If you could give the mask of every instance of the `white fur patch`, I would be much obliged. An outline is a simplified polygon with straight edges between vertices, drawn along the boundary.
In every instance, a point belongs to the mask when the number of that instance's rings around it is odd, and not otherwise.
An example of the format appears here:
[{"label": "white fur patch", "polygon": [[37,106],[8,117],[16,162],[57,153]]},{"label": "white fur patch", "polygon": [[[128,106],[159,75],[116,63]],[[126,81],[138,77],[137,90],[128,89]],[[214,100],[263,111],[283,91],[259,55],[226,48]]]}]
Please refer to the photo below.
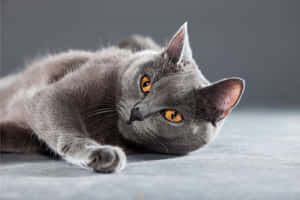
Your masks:
[{"label": "white fur patch", "polygon": [[36,93],[43,89],[45,87],[32,87],[28,89],[26,93],[26,96],[29,98],[33,97]]},{"label": "white fur patch", "polygon": [[20,89],[17,91],[18,92],[14,94],[10,101],[9,105],[7,106],[8,110],[8,111],[13,108],[16,102],[20,101],[20,99],[23,99],[25,91],[23,88],[21,89]]},{"label": "white fur patch", "polygon": [[192,134],[195,135],[198,133],[199,127],[200,126],[194,125],[192,127]]},{"label": "white fur patch", "polygon": [[6,77],[0,80],[0,89],[3,89],[8,87],[16,81],[17,75],[13,75]]}]

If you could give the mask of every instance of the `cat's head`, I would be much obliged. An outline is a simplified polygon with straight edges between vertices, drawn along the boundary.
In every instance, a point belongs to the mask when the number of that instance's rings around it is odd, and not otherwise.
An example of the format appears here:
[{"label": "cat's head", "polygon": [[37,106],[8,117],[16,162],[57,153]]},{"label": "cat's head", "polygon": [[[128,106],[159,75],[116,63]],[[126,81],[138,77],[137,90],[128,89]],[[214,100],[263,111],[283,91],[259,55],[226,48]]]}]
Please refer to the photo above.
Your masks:
[{"label": "cat's head", "polygon": [[146,50],[135,53],[128,67],[121,77],[121,97],[118,105],[120,118],[118,122],[119,129],[124,138],[138,144],[142,145],[150,150],[163,153],[182,154],[195,150],[210,142],[216,136],[222,125],[226,116],[230,113],[231,109],[237,104],[242,94],[244,87],[244,81],[238,78],[225,79],[212,84],[207,81],[198,68],[192,55],[192,51],[189,42],[187,28],[186,22],[178,31],[167,45],[161,52]]}]

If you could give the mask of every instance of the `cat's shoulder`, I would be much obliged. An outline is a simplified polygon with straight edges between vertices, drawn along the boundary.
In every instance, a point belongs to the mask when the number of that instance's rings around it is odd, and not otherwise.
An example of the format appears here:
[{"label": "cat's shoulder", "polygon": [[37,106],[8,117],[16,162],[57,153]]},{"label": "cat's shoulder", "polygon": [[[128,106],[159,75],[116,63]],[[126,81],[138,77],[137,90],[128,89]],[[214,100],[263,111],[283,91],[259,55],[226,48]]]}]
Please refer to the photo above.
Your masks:
[{"label": "cat's shoulder", "polygon": [[115,62],[123,59],[127,59],[129,57],[133,54],[135,53],[128,49],[124,49],[114,46],[110,46],[112,47],[109,47],[97,50],[93,56],[92,58],[97,60],[99,61],[103,60],[105,62]]},{"label": "cat's shoulder", "polygon": [[96,60],[101,61],[101,59],[104,59],[104,61],[109,61],[110,59],[113,61],[118,60],[118,59],[130,56],[133,52],[129,50],[120,48],[115,46],[110,46],[112,47],[102,48],[95,51],[83,50],[77,50],[71,49],[66,51],[50,53],[42,55],[37,56],[32,59],[26,61],[25,65],[25,69],[38,67],[42,67],[46,65],[56,66],[59,65],[70,65],[81,64],[90,60]]},{"label": "cat's shoulder", "polygon": [[26,61],[25,66],[26,69],[31,68],[37,67],[41,67],[45,65],[53,65],[65,63],[66,64],[70,63],[86,61],[92,57],[94,53],[95,52],[83,50],[76,50],[70,49],[70,50],[59,52],[49,53],[42,55],[38,55],[31,59]]}]

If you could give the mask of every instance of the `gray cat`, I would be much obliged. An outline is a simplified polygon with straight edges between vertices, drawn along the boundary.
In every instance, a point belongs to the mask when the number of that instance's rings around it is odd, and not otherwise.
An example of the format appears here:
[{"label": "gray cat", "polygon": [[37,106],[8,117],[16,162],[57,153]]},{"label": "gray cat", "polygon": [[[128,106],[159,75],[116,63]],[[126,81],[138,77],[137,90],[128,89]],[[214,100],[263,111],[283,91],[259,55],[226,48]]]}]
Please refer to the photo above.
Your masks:
[{"label": "gray cat", "polygon": [[102,49],[96,52],[82,51],[70,51],[48,56],[38,60],[29,65],[23,72],[3,78],[0,82],[0,131],[1,141],[0,152],[53,152],[69,162],[97,172],[115,172],[123,169],[126,163],[126,153],[149,152],[156,152],[172,154],[185,154],[195,150],[209,143],[217,135],[226,117],[238,102],[242,94],[245,82],[237,77],[211,83],[203,76],[193,58],[188,36],[186,22],[177,32],[166,46],[162,48],[151,39],[139,36],[134,36],[121,42],[116,46]]}]

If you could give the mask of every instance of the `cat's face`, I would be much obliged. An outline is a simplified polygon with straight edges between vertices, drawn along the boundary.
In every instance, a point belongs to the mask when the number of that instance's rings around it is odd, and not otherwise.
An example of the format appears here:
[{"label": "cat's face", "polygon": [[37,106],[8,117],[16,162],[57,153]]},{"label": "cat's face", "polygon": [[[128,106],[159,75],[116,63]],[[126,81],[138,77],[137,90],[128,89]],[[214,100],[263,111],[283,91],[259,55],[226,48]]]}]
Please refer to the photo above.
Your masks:
[{"label": "cat's face", "polygon": [[121,81],[121,98],[118,104],[120,120],[118,121],[120,133],[127,139],[138,144],[142,145],[150,150],[164,153],[183,154],[197,149],[210,142],[215,137],[222,125],[225,118],[230,111],[237,103],[243,91],[243,81],[239,79],[228,79],[214,84],[210,84],[201,73],[192,56],[192,52],[189,44],[186,25],[185,23],[174,36],[168,45],[160,52],[156,52],[148,50],[136,53],[129,66],[123,75]]}]

